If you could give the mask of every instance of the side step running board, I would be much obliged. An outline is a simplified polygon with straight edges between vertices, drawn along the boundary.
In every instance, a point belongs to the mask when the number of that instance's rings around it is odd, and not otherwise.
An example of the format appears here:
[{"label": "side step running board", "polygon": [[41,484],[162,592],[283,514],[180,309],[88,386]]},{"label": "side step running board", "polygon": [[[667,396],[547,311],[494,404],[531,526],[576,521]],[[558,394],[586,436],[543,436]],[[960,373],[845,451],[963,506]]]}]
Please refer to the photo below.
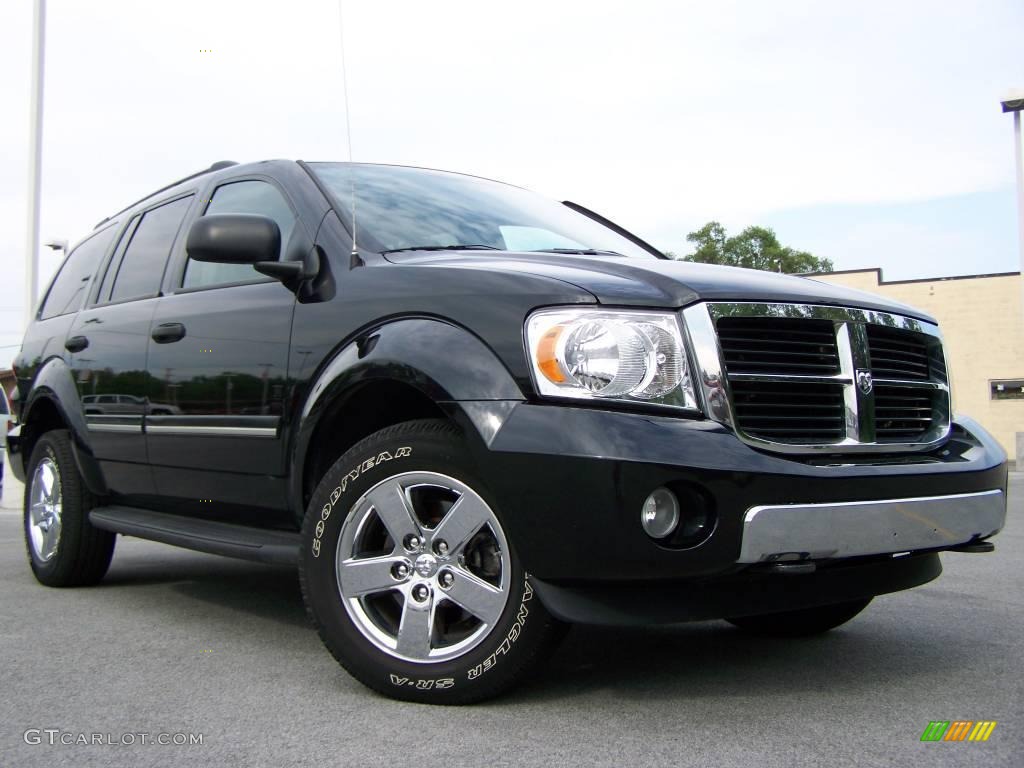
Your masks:
[{"label": "side step running board", "polygon": [[88,515],[93,525],[100,529],[204,552],[266,563],[298,565],[300,534],[295,532],[262,529],[157,512],[124,506],[110,506],[93,509]]}]

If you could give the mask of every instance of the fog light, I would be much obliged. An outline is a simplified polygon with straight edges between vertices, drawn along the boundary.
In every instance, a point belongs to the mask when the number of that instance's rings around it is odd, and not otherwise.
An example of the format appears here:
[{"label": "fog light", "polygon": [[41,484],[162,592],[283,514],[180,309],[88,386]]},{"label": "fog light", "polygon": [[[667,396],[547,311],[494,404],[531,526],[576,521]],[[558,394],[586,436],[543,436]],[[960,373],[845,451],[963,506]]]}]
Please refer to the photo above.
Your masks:
[{"label": "fog light", "polygon": [[679,522],[680,512],[679,502],[676,497],[669,489],[662,487],[652,492],[646,500],[642,508],[641,517],[641,523],[646,533],[653,538],[662,539],[670,535],[676,528]]}]

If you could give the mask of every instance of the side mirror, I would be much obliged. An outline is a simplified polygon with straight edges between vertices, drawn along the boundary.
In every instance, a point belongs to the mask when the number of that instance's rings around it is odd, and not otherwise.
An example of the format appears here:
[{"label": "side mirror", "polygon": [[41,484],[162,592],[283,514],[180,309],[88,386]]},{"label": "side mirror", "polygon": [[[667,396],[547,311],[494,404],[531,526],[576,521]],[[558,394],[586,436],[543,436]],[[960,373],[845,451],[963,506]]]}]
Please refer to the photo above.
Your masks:
[{"label": "side mirror", "polygon": [[260,262],[278,261],[281,247],[281,236],[278,224],[268,217],[246,214],[212,214],[197,219],[190,229],[186,243],[186,250],[189,257],[195,261],[234,264],[256,264]]}]

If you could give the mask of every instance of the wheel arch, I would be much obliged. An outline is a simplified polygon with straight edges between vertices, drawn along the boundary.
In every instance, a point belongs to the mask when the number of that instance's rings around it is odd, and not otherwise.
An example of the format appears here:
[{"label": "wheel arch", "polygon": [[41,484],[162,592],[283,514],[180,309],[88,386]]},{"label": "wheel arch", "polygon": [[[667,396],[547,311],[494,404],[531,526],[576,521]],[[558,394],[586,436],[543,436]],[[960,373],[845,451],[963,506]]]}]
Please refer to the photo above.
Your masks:
[{"label": "wheel arch", "polygon": [[98,463],[93,456],[87,425],[71,369],[62,358],[52,358],[39,369],[21,415],[21,430],[19,449],[26,472],[35,444],[41,435],[53,429],[67,429],[70,435],[75,461],[89,491],[100,496],[107,492],[106,484]]},{"label": "wheel arch", "polygon": [[363,332],[328,359],[309,386],[305,402],[295,425],[290,465],[290,497],[297,519],[303,516],[308,499],[320,478],[346,450],[363,438],[387,426],[422,418],[446,418],[457,424],[471,441],[489,443],[495,432],[495,417],[502,419],[524,395],[503,363],[480,339],[463,328],[435,318],[402,318]]}]

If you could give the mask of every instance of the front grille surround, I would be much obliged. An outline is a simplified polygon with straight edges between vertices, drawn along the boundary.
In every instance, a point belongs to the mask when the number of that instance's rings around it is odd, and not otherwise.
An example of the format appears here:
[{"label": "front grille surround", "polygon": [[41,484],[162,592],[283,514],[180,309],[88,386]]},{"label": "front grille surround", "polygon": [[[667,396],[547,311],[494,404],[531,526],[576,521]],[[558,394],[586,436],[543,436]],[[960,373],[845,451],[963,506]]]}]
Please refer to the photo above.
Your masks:
[{"label": "front grille surround", "polygon": [[[950,429],[950,399],[941,335],[936,324],[892,313],[833,306],[773,303],[732,302],[696,304],[682,311],[706,412],[713,419],[734,429],[741,439],[760,448],[785,453],[889,453],[930,450],[948,437]],[[869,377],[871,388],[857,386]]]}]

